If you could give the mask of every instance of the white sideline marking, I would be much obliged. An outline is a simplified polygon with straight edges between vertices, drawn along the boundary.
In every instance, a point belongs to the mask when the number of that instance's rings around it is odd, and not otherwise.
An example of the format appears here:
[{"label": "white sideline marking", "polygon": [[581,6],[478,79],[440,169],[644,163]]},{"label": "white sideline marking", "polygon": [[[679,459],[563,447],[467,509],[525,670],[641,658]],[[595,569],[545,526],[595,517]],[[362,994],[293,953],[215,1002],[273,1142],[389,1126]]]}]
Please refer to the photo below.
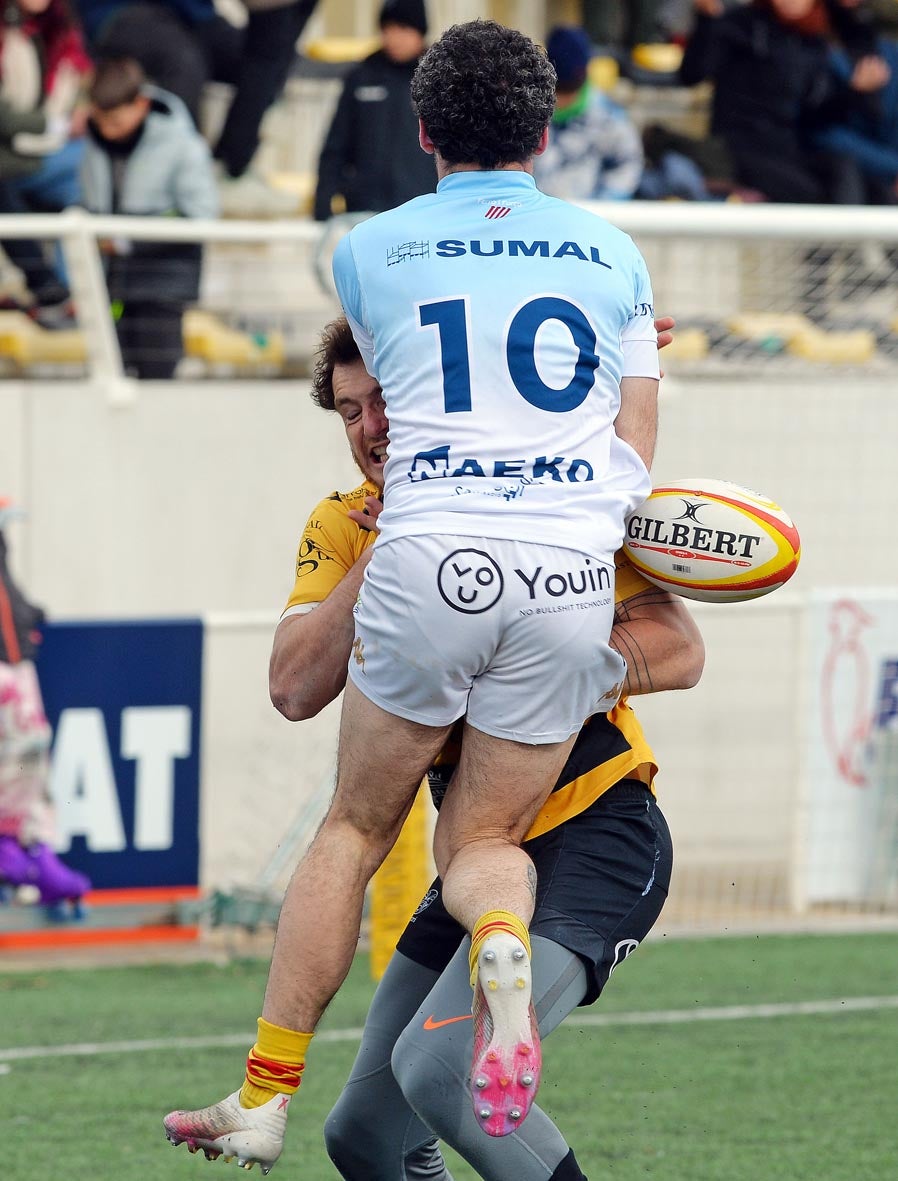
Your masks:
[{"label": "white sideline marking", "polygon": [[[898,995],[878,997],[865,997],[793,1002],[673,1010],[572,1014],[565,1023],[573,1027],[686,1024],[699,1021],[724,1021],[791,1016],[830,1015],[898,1008]],[[59,1045],[0,1048],[0,1063],[52,1057],[139,1053],[149,1051],[217,1048],[252,1045],[253,1035],[248,1032],[219,1035],[80,1043]],[[321,1031],[316,1036],[316,1042],[360,1041],[363,1030],[357,1027]]]},{"label": "white sideline marking", "polygon": [[[883,996],[825,1000],[716,1007],[698,1007],[694,1009],[626,1012],[618,1013],[585,1013],[581,1016],[573,1014],[566,1019],[571,1025],[596,1026],[669,1024],[682,1024],[700,1021],[723,1021],[809,1015],[828,1015],[898,1008],[898,996]],[[0,1050],[0,1060],[4,1056]]]}]

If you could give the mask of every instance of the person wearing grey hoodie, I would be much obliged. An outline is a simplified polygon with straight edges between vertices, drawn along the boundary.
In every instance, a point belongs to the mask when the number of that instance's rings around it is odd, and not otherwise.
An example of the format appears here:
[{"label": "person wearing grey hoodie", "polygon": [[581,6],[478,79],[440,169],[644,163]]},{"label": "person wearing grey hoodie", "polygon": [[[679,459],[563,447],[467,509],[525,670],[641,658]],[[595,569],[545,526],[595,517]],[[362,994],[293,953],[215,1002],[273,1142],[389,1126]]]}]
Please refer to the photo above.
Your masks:
[{"label": "person wearing grey hoodie", "polygon": [[[211,218],[219,215],[218,195],[210,152],[183,103],[174,95],[147,84],[141,67],[132,59],[112,59],[99,63],[90,93],[91,109],[82,173],[85,201],[91,212],[153,217]],[[115,313],[125,367],[141,378],[170,379],[182,354],[181,324],[184,308],[198,299],[201,268],[201,246],[197,243],[116,242],[106,244],[108,289]]]}]

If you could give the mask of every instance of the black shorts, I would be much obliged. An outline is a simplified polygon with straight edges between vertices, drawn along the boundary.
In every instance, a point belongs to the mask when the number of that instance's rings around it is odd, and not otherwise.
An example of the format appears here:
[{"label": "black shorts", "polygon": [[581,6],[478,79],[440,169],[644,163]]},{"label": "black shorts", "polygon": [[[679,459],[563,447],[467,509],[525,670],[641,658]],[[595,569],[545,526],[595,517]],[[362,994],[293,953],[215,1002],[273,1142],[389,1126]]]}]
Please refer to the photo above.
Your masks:
[{"label": "black shorts", "polygon": [[[668,826],[651,792],[638,780],[623,780],[603,794],[584,812],[522,846],[534,861],[538,879],[536,905],[529,932],[549,939],[577,954],[586,966],[589,983],[582,1004],[589,1005],[597,999],[615,966],[636,948],[655,923],[667,897],[672,868],[672,845]],[[442,902],[441,881],[435,880],[398,941],[397,950],[413,962],[442,973],[467,933],[447,912]]]}]

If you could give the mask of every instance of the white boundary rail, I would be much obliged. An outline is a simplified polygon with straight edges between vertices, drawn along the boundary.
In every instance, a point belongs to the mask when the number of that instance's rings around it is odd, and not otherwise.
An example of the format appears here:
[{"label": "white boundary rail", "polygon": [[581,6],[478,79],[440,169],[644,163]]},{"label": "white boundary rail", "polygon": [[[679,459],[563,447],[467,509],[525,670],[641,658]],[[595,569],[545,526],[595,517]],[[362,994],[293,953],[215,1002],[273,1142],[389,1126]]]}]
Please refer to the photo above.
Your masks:
[{"label": "white boundary rail", "polygon": [[[0,238],[31,238],[60,241],[87,346],[89,381],[102,383],[111,402],[126,403],[136,397],[136,384],[124,377],[118,345],[109,310],[98,241],[109,238],[152,242],[257,243],[300,243],[309,247],[310,272],[315,270],[314,259],[334,243],[342,229],[338,219],[327,227],[305,219],[270,222],[93,216],[76,207],[56,215],[16,215],[0,217]],[[862,207],[685,204],[634,202],[630,203],[583,203],[587,207],[643,241],[712,240],[799,241],[838,243],[877,241],[885,245],[898,244],[898,209]]]}]

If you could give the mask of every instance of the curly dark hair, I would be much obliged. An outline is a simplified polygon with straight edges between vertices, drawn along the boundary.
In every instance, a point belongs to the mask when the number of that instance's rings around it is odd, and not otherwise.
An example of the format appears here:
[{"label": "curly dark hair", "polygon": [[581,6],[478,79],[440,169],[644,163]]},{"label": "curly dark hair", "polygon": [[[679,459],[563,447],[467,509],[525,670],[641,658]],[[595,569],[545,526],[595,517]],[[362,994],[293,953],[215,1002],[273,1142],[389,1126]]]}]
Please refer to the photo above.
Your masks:
[{"label": "curly dark hair", "polygon": [[362,358],[347,319],[341,316],[326,325],[321,334],[312,377],[311,399],[321,408],[331,411],[335,409],[333,382],[334,367],[339,364],[351,364]]},{"label": "curly dark hair", "polygon": [[474,164],[486,170],[529,160],[534,154],[554,109],[556,74],[544,51],[522,33],[489,20],[478,20],[450,27],[423,56],[413,76],[411,91],[414,108],[441,158],[448,164]]}]

